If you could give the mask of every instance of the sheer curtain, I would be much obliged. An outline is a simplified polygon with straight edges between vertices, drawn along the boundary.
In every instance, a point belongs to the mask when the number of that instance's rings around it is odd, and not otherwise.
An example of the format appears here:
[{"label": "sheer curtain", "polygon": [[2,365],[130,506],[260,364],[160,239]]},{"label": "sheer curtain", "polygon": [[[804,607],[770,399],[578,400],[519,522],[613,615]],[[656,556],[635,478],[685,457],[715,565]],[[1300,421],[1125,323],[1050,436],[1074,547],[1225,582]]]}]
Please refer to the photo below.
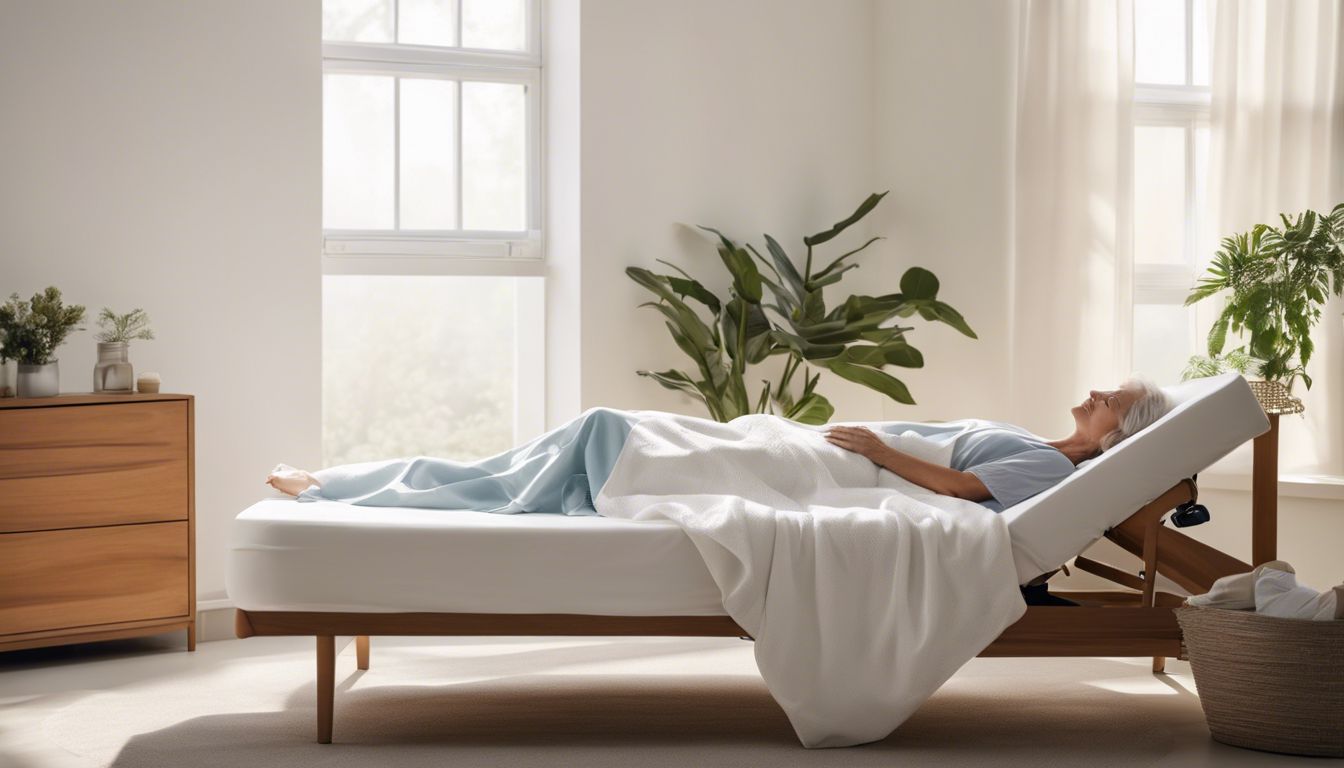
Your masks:
[{"label": "sheer curtain", "polygon": [[[1215,5],[1214,62],[1212,77],[1212,225],[1219,236],[1245,230],[1257,223],[1278,223],[1278,213],[1295,213],[1308,208],[1323,211],[1344,200],[1344,4],[1339,0],[1221,0]],[[1279,461],[1283,472],[1344,474],[1344,301],[1336,299],[1327,305],[1313,336],[1317,349],[1308,369],[1315,380],[1311,391],[1298,384],[1295,391],[1307,408],[1302,417],[1283,417]]]},{"label": "sheer curtain", "polygon": [[1087,389],[1112,386],[1126,374],[1117,361],[1128,360],[1131,310],[1131,224],[1133,64],[1133,9],[1130,0],[1022,0],[1019,4],[1017,94],[1014,145],[1014,230],[1012,262],[1009,398],[1013,420],[1048,437],[1064,436],[1073,426],[1067,407],[1082,401]]}]

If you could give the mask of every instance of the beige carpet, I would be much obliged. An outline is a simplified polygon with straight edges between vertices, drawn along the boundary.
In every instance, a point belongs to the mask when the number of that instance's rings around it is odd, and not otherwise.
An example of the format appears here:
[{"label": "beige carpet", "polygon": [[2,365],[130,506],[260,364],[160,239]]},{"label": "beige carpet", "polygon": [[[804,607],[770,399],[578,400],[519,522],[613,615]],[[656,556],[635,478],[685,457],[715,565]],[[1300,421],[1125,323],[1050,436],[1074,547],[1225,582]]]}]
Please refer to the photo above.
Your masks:
[{"label": "beige carpet", "polygon": [[352,646],[339,656],[334,745],[314,744],[313,641],[294,637],[204,643],[196,654],[187,654],[167,641],[138,641],[0,655],[0,765],[4,768],[65,768],[69,766],[157,766],[183,768],[226,766],[712,766],[970,766],[1282,765],[1310,761],[1225,747],[1209,740],[1186,664],[1173,663],[1173,676],[1153,677],[1142,659],[975,659],[892,736],[877,744],[841,750],[802,750],[754,669],[749,642],[718,639],[374,639],[371,671],[355,672]]}]

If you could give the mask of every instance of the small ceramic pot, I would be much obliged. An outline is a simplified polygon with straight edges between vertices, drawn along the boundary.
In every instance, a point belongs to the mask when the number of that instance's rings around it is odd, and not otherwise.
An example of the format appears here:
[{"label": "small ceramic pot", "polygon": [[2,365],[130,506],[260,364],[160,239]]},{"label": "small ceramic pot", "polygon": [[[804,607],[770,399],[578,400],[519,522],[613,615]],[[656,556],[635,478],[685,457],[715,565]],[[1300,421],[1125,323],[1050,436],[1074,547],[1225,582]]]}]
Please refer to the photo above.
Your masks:
[{"label": "small ceramic pot", "polygon": [[138,377],[137,382],[137,392],[148,394],[160,392],[161,380],[160,375],[155,372],[145,372]]},{"label": "small ceramic pot", "polygon": [[54,396],[59,393],[59,374],[58,361],[54,360],[42,365],[17,364],[17,391],[18,397],[43,397]]},{"label": "small ceramic pot", "polygon": [[97,344],[98,360],[94,370],[93,379],[94,392],[132,392],[135,384],[134,371],[128,358],[129,342],[101,342]]}]

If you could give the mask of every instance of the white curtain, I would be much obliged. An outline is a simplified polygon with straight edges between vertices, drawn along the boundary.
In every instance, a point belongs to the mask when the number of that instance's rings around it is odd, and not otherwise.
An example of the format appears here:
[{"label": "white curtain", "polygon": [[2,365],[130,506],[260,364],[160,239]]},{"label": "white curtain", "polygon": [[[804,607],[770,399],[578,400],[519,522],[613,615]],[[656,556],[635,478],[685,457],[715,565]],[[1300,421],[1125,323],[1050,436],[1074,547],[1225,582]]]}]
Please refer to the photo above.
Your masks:
[{"label": "white curtain", "polygon": [[[1242,231],[1258,223],[1278,224],[1278,213],[1293,214],[1309,208],[1324,212],[1344,199],[1344,9],[1342,0],[1219,0],[1215,7],[1211,166],[1213,198],[1212,233],[1220,236]],[[1308,369],[1315,383],[1309,392],[1299,383],[1293,392],[1304,400],[1306,411],[1302,417],[1284,417],[1281,425],[1280,466],[1283,472],[1344,474],[1344,301],[1335,298],[1324,310],[1322,321],[1312,335],[1317,347]]]},{"label": "white curtain", "polygon": [[1073,425],[1067,407],[1082,400],[1088,389],[1114,386],[1126,373],[1116,362],[1129,359],[1132,168],[1133,10],[1130,0],[1022,0],[1019,5],[1017,93],[1014,147],[1015,202],[1011,297],[1010,401],[1013,420],[1049,437],[1068,435]]}]

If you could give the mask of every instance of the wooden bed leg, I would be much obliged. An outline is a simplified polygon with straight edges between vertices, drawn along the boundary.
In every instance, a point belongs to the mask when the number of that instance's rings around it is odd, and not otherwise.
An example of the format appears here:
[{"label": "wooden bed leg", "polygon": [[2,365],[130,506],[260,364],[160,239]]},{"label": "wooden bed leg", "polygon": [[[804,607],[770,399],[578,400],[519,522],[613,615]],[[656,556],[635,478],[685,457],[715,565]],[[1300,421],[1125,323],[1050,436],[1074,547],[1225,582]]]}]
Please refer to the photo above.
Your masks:
[{"label": "wooden bed leg", "polygon": [[1158,531],[1161,524],[1161,517],[1153,517],[1145,532],[1143,547],[1143,561],[1144,571],[1143,576],[1142,603],[1143,607],[1153,607],[1155,603],[1155,589],[1157,574]]},{"label": "wooden bed leg", "polygon": [[1252,553],[1251,566],[1257,566],[1277,558],[1277,507],[1279,414],[1268,414],[1270,429],[1253,440],[1252,503]]},{"label": "wooden bed leg", "polygon": [[357,667],[360,670],[369,670],[370,640],[369,636],[365,635],[363,636],[356,636],[355,641],[356,645]]},{"label": "wooden bed leg", "polygon": [[196,649],[196,622],[194,618],[186,627],[187,638],[187,652],[194,652]]},{"label": "wooden bed leg", "polygon": [[333,719],[335,662],[335,637],[330,635],[320,635],[316,637],[317,675],[317,743],[331,744]]},{"label": "wooden bed leg", "polygon": [[[1158,573],[1158,539],[1162,518],[1159,514],[1150,517],[1145,528],[1143,548],[1143,562],[1144,568],[1142,590],[1142,605],[1150,608],[1155,606],[1156,594],[1156,581]],[[1165,657],[1152,657],[1152,670],[1154,674],[1163,673],[1165,668]]]}]

